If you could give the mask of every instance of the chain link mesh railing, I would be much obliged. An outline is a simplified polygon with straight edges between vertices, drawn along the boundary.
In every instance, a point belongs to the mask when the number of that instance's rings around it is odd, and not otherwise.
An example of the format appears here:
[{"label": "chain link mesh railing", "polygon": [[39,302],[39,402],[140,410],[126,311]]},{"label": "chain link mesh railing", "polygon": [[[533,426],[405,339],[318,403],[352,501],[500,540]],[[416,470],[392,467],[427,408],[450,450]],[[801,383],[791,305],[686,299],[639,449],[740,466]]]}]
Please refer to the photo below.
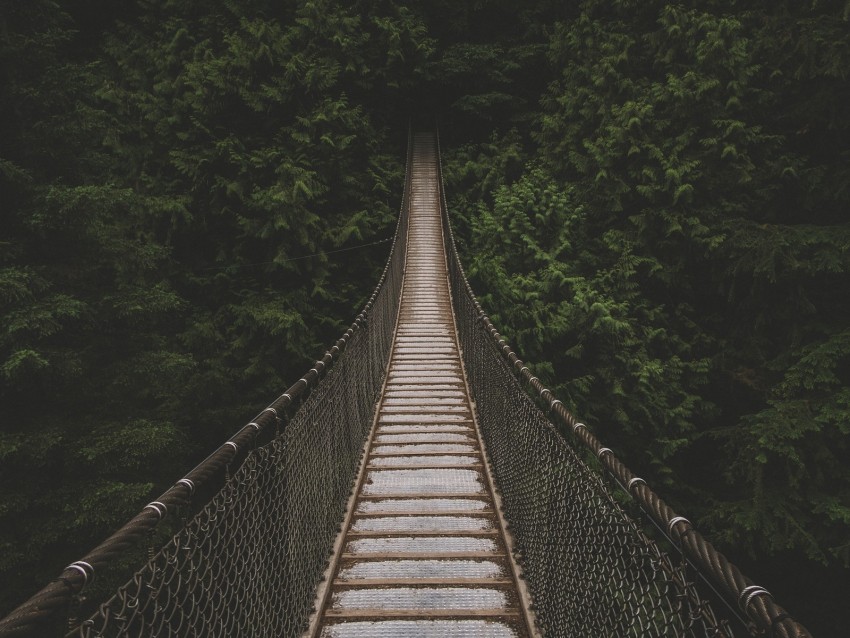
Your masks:
[{"label": "chain link mesh railing", "polygon": [[[547,636],[707,636],[753,635],[802,638],[810,634],[777,605],[766,590],[755,585],[652,491],[643,479],[635,476],[535,378],[492,325],[479,304],[465,276],[452,235],[441,174],[441,202],[444,233],[457,326],[470,388],[475,400],[479,424],[520,563],[533,600],[537,623]],[[617,501],[615,491],[620,488],[633,498],[644,518],[661,529],[660,540],[673,550],[667,553],[650,537],[651,529],[638,524]],[[547,406],[554,421],[575,435],[573,441],[567,441],[522,386]],[[603,471],[590,469],[597,461]]]},{"label": "chain link mesh railing", "polygon": [[[49,636],[65,634],[70,612],[73,636],[297,636],[307,625],[316,585],[323,573],[347,503],[379,393],[396,320],[405,256],[410,155],[399,224],[388,263],[375,292],[351,328],[304,377],[211,455],[114,534],[0,622],[0,636]],[[626,467],[537,380],[491,325],[468,285],[453,242],[443,194],[441,199],[454,306],[470,387],[476,399],[479,422],[541,629],[549,636],[730,636],[737,633],[783,637],[809,636],[761,587],[757,587]],[[151,534],[169,524],[178,530],[158,552],[151,549],[148,563],[79,624],[76,607],[90,580],[117,560],[151,543]],[[666,553],[619,504],[614,491],[619,484],[674,550]],[[523,388],[523,383],[548,406],[553,419],[575,435],[572,443],[564,439]],[[734,618],[717,599],[737,606],[744,620],[740,631],[724,618]],[[596,457],[604,472],[594,471],[583,456]]]},{"label": "chain link mesh railing", "polygon": [[[0,622],[0,636],[112,636],[295,637],[306,628],[318,583],[322,576],[347,505],[382,385],[394,333],[405,261],[408,222],[407,211],[410,182],[410,143],[409,139],[407,171],[399,221],[388,262],[374,293],[352,326],[308,373],[210,456],[114,534]],[[84,614],[91,617],[78,623],[81,595],[94,576],[108,569],[111,562],[143,549],[157,529],[170,525],[178,530],[158,551],[150,550],[148,562],[108,600]]]}]

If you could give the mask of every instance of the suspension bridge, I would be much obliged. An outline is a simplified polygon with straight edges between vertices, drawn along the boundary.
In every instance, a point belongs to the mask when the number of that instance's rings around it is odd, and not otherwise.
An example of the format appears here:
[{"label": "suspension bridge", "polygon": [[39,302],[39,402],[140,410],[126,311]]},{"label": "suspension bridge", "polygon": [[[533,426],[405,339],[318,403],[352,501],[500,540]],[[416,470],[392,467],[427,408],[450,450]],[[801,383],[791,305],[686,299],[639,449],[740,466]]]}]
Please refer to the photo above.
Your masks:
[{"label": "suspension bridge", "polygon": [[[376,289],[353,325],[300,380],[129,522],[0,621],[0,636],[221,636],[338,638],[379,637],[517,638],[541,636],[756,636],[801,637],[811,635],[761,587],[753,583],[614,455],[545,388],[492,325],[470,289],[454,245],[443,187],[437,135],[427,132],[410,136],[401,212],[389,259]],[[118,588],[93,601],[95,578],[118,563],[135,561],[138,570]]]}]

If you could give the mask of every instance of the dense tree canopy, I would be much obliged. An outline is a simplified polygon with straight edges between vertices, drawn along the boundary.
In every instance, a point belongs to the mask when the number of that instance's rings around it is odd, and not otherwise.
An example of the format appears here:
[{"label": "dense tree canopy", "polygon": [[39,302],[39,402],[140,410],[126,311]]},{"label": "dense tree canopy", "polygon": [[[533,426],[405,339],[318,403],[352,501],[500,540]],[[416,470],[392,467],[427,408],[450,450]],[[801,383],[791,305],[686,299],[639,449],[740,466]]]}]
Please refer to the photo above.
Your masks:
[{"label": "dense tree canopy", "polygon": [[383,263],[401,191],[403,144],[409,114],[437,115],[441,121],[450,207],[472,283],[496,323],[567,405],[807,625],[828,634],[841,624],[838,597],[850,581],[850,222],[850,132],[844,111],[850,99],[850,7],[845,0],[585,0],[580,2],[484,0],[477,2],[146,0],[120,4],[103,0],[0,0],[0,561],[2,614],[128,517],[302,371],[364,303]]}]

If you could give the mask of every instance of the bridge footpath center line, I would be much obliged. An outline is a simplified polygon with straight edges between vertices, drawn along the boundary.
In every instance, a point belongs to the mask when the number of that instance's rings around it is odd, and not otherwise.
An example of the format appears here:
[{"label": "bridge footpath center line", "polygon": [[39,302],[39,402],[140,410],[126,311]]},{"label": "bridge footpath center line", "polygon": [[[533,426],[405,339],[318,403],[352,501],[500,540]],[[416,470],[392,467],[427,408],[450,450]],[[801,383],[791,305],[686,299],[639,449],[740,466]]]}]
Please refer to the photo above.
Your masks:
[{"label": "bridge footpath center line", "polygon": [[319,609],[309,635],[324,638],[388,637],[515,638],[533,635],[500,517],[472,409],[458,346],[448,284],[440,215],[436,150],[432,134],[415,136],[414,146],[408,253],[399,318],[386,383],[348,523],[333,563],[331,580],[317,602]]}]

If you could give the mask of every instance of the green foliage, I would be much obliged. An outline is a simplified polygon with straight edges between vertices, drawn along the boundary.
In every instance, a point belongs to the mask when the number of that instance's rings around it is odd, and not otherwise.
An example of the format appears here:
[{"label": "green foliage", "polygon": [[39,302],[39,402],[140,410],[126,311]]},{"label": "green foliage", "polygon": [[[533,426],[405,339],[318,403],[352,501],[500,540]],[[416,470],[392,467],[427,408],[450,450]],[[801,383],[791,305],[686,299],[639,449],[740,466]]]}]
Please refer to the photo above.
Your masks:
[{"label": "green foliage", "polygon": [[596,212],[578,204],[575,189],[559,187],[545,170],[533,165],[519,181],[496,191],[493,209],[483,207],[473,223],[469,272],[478,290],[489,291],[481,297],[485,307],[498,309],[492,316],[497,325],[509,327],[511,341],[535,366],[535,371],[583,418],[600,425],[606,439],[615,440],[637,463],[654,466],[657,482],[668,479],[670,457],[683,445],[706,406],[700,395],[709,367],[704,342],[693,328],[684,332],[674,321],[692,310],[682,301],[671,307],[644,298],[641,283],[662,267],[656,260],[639,255],[621,233],[610,231],[598,238],[586,233]]},{"label": "green foliage", "polygon": [[[850,476],[846,473],[850,371],[848,284],[850,173],[848,8],[845,0],[684,0],[418,2],[316,0],[311,2],[142,0],[136,3],[0,1],[0,190],[3,195],[0,260],[0,573],[17,587],[0,589],[0,609],[7,609],[112,530],[211,449],[247,415],[301,373],[366,299],[385,258],[386,245],[331,254],[390,236],[401,183],[404,132],[409,116],[440,116],[446,175],[459,245],[482,303],[538,374],[624,458],[725,548],[770,569],[788,558],[806,574],[845,574],[850,557]],[[805,614],[810,603],[822,593],[799,592]],[[792,580],[781,576],[767,587],[776,594]]]},{"label": "green foliage", "polygon": [[850,332],[846,329],[791,351],[774,364],[780,380],[767,392],[765,408],[742,418],[741,427],[721,435],[729,440],[725,450],[730,460],[728,475],[734,482],[752,486],[752,501],[732,502],[716,509],[712,515],[721,531],[719,535],[731,542],[738,542],[744,533],[754,535],[758,546],[772,552],[801,547],[811,559],[826,562],[834,559],[850,563],[850,547],[847,542],[847,527],[850,523],[850,510],[847,506],[850,487],[844,480],[847,455],[850,451],[850,394],[846,374],[850,361]]}]

